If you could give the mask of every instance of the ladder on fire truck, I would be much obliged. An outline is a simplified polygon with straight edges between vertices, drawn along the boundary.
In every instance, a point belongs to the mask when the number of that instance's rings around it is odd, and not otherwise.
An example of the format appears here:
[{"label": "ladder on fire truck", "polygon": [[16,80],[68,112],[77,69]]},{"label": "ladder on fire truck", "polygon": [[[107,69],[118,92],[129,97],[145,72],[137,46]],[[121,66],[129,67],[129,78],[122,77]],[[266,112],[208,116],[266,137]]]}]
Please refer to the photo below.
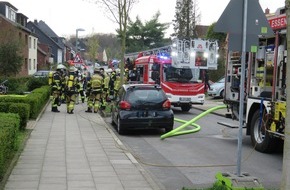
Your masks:
[{"label": "ladder on fire truck", "polygon": [[195,39],[180,39],[174,38],[171,45],[165,46],[158,48],[151,49],[133,53],[125,54],[125,59],[135,60],[136,58],[141,57],[146,55],[169,56],[172,58],[172,66],[178,68],[188,68],[209,69],[216,70],[217,68],[218,48],[218,44],[216,40],[200,39],[201,38]]},{"label": "ladder on fire truck", "polygon": [[141,56],[152,55],[156,55],[160,53],[170,53],[171,51],[172,46],[170,45],[166,46],[165,46],[157,48],[150,49],[138,52],[136,52],[125,54],[125,59],[129,58],[130,60],[135,59]]},{"label": "ladder on fire truck", "polygon": [[136,52],[125,54],[125,58],[136,59],[136,58],[141,56],[156,55],[163,53],[171,54],[171,52],[175,51],[175,54],[176,52],[178,56],[177,56],[179,61],[184,60],[189,61],[190,48],[192,48],[191,45],[195,43],[191,41],[195,41],[198,40],[202,41],[202,39],[178,39],[176,38],[172,41],[174,42],[170,45],[165,46],[157,48],[150,49],[138,52]]}]

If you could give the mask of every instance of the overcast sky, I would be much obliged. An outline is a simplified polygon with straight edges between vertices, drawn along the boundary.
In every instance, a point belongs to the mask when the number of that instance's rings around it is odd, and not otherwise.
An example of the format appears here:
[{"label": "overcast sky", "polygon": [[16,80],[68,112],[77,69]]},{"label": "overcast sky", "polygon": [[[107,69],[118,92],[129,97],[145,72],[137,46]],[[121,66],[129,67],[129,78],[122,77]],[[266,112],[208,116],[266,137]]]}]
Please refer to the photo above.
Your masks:
[{"label": "overcast sky", "polygon": [[[71,35],[75,35],[77,27],[86,30],[82,32],[78,32],[79,37],[80,37],[94,33],[115,33],[115,29],[119,26],[107,18],[110,14],[102,11],[97,4],[92,3],[94,0],[6,0],[16,7],[19,13],[26,15],[30,21],[37,20],[43,20],[57,35],[66,37]],[[134,5],[131,13],[131,17],[134,21],[137,15],[138,15],[142,22],[149,21],[158,10],[160,11],[160,23],[171,23],[174,18],[175,10],[176,0],[139,0],[139,3]],[[200,24],[205,25],[209,25],[218,20],[221,15],[228,4],[231,0],[198,0],[198,5],[201,16],[201,20]],[[280,7],[284,7],[285,0],[259,0],[261,6],[263,10],[269,8],[270,12],[274,12]],[[172,31],[172,25],[166,34],[169,35]]]}]

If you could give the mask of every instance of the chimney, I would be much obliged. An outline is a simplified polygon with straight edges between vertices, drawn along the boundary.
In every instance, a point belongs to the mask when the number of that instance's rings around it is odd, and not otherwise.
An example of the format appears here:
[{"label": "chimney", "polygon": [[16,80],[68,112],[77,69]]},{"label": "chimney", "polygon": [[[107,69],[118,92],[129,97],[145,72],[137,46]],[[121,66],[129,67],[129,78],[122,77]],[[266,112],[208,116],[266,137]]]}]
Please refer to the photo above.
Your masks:
[{"label": "chimney", "polygon": [[37,26],[38,22],[36,18],[34,21],[34,25],[35,23]]},{"label": "chimney", "polygon": [[270,14],[270,9],[268,8],[265,9],[265,12],[266,16],[268,14]]}]

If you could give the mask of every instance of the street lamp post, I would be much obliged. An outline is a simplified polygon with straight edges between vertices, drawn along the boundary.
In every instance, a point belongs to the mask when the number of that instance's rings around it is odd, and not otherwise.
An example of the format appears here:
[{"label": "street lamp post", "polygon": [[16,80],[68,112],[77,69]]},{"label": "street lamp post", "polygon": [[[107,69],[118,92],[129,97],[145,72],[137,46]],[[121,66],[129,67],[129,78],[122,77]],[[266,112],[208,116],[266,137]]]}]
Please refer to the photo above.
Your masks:
[{"label": "street lamp post", "polygon": [[78,51],[78,32],[81,31],[85,31],[85,30],[81,28],[77,28],[79,29],[76,29],[76,45],[75,43],[76,55]]}]

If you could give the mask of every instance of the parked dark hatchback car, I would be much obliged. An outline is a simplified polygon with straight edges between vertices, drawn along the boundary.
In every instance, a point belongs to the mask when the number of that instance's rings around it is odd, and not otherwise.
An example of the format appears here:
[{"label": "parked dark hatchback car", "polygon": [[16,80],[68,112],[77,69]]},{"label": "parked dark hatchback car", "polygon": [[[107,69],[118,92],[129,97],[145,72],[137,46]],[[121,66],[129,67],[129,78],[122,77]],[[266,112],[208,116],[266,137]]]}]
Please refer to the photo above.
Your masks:
[{"label": "parked dark hatchback car", "polygon": [[112,123],[116,124],[116,128],[119,134],[124,134],[125,131],[131,129],[141,129],[164,128],[166,133],[173,129],[174,121],[174,116],[173,112],[171,108],[171,104],[169,100],[164,92],[159,85],[149,84],[126,84],[121,87],[116,98],[113,102],[112,109]]}]

